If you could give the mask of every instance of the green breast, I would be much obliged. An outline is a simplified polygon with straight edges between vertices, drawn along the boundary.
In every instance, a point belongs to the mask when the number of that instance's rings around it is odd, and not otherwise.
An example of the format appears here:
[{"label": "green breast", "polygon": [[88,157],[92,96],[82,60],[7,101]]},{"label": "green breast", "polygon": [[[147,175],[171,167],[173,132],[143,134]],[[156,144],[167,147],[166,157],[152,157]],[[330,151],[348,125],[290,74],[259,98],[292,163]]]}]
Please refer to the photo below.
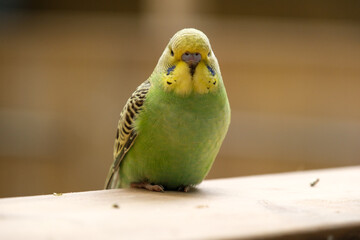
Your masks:
[{"label": "green breast", "polygon": [[185,97],[176,95],[172,92],[165,92],[159,87],[152,87],[149,92],[144,103],[143,110],[138,116],[135,122],[135,128],[139,134],[134,144],[123,160],[120,167],[120,179],[122,187],[126,187],[132,182],[150,181],[150,183],[163,185],[166,189],[175,189],[181,186],[194,185],[200,183],[205,177],[210,169],[225,136],[230,122],[230,110],[225,89],[221,84],[217,92],[206,94],[192,94]]}]

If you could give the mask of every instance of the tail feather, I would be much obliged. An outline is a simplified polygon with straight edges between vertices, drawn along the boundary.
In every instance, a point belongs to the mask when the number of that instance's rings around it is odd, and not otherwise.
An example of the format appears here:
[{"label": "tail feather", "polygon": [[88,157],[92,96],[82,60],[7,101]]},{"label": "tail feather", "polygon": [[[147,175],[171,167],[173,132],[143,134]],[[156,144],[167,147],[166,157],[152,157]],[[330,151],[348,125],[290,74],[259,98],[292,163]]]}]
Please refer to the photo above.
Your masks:
[{"label": "tail feather", "polygon": [[119,185],[119,173],[117,169],[116,171],[112,165],[111,167],[108,174],[107,178],[105,182],[105,189],[110,189],[117,188]]}]

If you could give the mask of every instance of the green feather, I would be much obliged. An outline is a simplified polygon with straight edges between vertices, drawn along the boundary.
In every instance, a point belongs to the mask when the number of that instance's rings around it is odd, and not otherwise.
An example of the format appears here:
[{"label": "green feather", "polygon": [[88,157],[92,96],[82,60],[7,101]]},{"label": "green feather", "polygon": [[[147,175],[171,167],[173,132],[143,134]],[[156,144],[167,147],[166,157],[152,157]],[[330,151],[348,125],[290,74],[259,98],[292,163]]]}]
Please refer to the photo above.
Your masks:
[{"label": "green feather", "polygon": [[[215,159],[227,131],[230,120],[230,109],[226,95],[225,88],[219,88],[217,92],[206,94],[192,94],[186,97],[180,97],[176,94],[172,92],[164,92],[160,87],[156,86],[151,88],[147,96],[143,111],[139,115],[135,121],[135,128],[139,134],[133,146],[129,151],[120,166],[120,177],[121,187],[127,187],[132,182],[138,182],[147,181],[154,184],[161,185],[168,189],[176,189],[181,186],[194,185],[199,184],[205,177],[209,171]],[[159,76],[152,76],[156,78]]]}]

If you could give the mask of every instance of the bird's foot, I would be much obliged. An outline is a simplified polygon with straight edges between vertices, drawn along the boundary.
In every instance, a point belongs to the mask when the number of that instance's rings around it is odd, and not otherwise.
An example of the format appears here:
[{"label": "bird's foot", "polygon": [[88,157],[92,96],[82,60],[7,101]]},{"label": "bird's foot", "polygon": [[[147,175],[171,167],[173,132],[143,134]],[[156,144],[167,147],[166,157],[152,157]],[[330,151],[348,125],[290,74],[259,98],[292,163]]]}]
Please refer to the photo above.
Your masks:
[{"label": "bird's foot", "polygon": [[185,186],[181,186],[177,189],[178,191],[187,192],[190,190],[191,186],[189,185]]},{"label": "bird's foot", "polygon": [[145,182],[141,182],[139,183],[131,183],[130,187],[131,186],[133,188],[141,188],[149,190],[149,191],[164,192],[164,187],[160,185],[155,185]]}]

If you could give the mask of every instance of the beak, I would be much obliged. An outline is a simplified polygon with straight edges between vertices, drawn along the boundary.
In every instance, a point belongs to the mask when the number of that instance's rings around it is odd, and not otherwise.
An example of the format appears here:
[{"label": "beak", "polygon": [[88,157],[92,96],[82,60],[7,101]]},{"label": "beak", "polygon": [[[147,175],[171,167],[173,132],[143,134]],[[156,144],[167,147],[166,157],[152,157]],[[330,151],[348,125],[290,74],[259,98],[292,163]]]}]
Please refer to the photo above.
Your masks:
[{"label": "beak", "polygon": [[196,72],[195,71],[197,65],[201,60],[201,54],[196,52],[196,53],[185,52],[182,56],[181,59],[189,65],[191,75],[192,75]]}]

